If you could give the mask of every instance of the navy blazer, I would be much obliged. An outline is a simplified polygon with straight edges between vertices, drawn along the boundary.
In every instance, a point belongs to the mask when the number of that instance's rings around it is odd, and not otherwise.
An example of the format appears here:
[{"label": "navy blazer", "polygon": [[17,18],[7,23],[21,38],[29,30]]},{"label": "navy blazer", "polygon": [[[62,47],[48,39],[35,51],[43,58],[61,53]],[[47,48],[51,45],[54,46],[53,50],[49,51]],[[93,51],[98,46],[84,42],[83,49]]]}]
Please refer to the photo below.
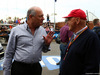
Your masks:
[{"label": "navy blazer", "polygon": [[99,57],[100,53],[99,51],[100,49],[100,41],[97,35],[92,30],[88,29],[84,31],[73,43],[70,47],[67,55],[65,59],[65,61],[64,59],[61,65],[61,73],[59,74],[64,75],[88,75],[90,73],[94,74],[95,73],[99,73],[99,59],[100,55]]}]

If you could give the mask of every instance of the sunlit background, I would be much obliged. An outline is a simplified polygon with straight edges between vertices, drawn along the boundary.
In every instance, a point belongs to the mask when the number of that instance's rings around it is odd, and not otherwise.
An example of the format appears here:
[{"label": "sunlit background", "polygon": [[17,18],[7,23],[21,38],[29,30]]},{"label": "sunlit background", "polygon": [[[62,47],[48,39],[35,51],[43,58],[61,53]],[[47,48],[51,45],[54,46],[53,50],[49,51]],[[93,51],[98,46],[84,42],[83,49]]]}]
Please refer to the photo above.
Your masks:
[{"label": "sunlit background", "polygon": [[[38,6],[41,7],[44,13],[45,20],[44,21],[45,23],[46,19],[46,15],[49,14],[51,22],[54,22],[54,9],[55,11],[55,22],[60,22],[65,20],[61,17],[68,15],[69,12],[73,9],[81,8],[82,9],[87,13],[86,10],[88,11],[89,21],[91,21],[95,18],[100,18],[100,8],[99,10],[100,4],[100,0],[57,0],[55,3],[55,0],[0,0],[0,19],[7,20],[8,17],[11,17],[12,21],[15,17],[20,18],[25,18],[26,16],[27,11],[30,7],[34,6]],[[55,9],[54,7],[55,5]]]}]

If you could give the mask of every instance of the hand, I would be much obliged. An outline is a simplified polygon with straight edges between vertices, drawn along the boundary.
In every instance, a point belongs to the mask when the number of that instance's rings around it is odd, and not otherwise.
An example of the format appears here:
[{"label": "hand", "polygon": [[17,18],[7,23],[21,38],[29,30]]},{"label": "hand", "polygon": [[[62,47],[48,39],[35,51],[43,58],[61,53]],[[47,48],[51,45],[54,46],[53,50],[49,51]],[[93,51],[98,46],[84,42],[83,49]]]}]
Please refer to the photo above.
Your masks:
[{"label": "hand", "polygon": [[46,45],[49,46],[55,36],[53,38],[53,36],[55,32],[51,31],[47,34],[46,38],[44,35],[43,37]]}]

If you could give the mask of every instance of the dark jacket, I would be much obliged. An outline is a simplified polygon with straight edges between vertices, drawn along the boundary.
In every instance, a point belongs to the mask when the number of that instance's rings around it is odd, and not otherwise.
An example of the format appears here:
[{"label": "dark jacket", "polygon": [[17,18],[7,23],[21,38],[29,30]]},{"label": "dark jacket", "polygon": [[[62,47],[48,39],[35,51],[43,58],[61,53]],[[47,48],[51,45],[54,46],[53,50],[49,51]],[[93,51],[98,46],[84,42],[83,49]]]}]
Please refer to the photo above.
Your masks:
[{"label": "dark jacket", "polygon": [[96,27],[98,26],[95,27],[92,29],[95,33],[96,31],[97,36],[98,34],[99,40],[100,38],[100,27]]},{"label": "dark jacket", "polygon": [[96,34],[92,31],[89,29],[88,29],[82,33],[73,43],[70,47],[67,55],[61,66],[61,75],[88,75],[90,73],[99,73],[99,59],[100,55],[99,57],[100,53],[99,51],[100,49],[100,41]]}]

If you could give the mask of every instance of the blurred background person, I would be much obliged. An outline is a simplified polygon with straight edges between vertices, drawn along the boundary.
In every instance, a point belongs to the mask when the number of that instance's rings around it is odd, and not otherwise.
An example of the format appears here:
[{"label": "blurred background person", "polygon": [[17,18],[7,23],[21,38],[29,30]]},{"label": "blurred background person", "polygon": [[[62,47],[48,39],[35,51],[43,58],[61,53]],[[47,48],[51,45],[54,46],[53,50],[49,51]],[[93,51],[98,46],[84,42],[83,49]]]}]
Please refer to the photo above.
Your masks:
[{"label": "blurred background person", "polygon": [[92,29],[95,33],[96,31],[97,36],[98,34],[99,40],[100,38],[100,24],[99,19],[95,19],[93,20],[94,28]]},{"label": "blurred background person", "polygon": [[49,26],[46,26],[45,30],[47,34],[48,34],[50,30]]}]

